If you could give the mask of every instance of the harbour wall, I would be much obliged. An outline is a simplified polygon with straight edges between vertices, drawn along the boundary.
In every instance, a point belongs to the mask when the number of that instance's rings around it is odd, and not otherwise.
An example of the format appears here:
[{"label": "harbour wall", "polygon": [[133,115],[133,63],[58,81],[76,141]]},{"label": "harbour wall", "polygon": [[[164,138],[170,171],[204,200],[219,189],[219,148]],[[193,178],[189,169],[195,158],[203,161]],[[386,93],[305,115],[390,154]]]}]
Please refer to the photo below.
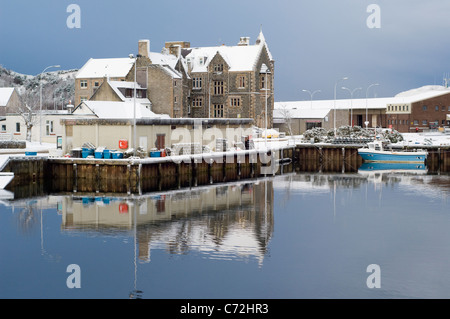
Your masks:
[{"label": "harbour wall", "polygon": [[[355,173],[363,162],[357,151],[359,145],[337,145],[301,144],[280,149],[267,153],[254,150],[220,153],[189,155],[148,159],[108,159],[25,156],[11,157],[1,171],[6,172],[13,172],[15,176],[6,189],[15,190],[43,184],[53,192],[93,192],[138,193],[182,188],[245,179],[250,179],[265,175],[273,175],[294,172],[326,172]],[[428,150],[427,168],[429,173],[450,173],[450,146],[433,147],[420,147]]]}]

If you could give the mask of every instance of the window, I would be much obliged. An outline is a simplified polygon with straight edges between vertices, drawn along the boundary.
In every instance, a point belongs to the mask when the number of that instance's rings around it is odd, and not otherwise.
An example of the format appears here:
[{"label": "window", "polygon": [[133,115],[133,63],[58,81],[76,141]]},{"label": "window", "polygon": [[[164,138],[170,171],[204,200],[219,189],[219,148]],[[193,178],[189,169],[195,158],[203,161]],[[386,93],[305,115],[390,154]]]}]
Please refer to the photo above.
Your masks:
[{"label": "window", "polygon": [[239,76],[238,79],[238,88],[245,88],[245,76]]},{"label": "window", "polygon": [[214,104],[214,117],[217,118],[223,118],[224,116],[224,109],[223,104]]},{"label": "window", "polygon": [[439,106],[437,106],[439,105],[435,106],[435,111],[439,111]]},{"label": "window", "polygon": [[99,82],[97,81],[95,82],[94,83],[94,87],[97,87],[95,88],[99,87]]},{"label": "window", "polygon": [[87,80],[80,80],[80,88],[85,89],[83,88],[87,88]]},{"label": "window", "polygon": [[46,121],[46,134],[47,136],[53,134],[54,132],[54,130],[53,121],[47,120]]},{"label": "window", "polygon": [[174,81],[174,87],[178,86],[177,85],[177,81],[175,79]]},{"label": "window", "polygon": [[261,74],[260,77],[260,87],[261,89],[265,89],[266,87],[266,76]]},{"label": "window", "polygon": [[403,104],[402,110],[405,111],[406,110],[406,106],[404,105]]},{"label": "window", "polygon": [[18,122],[16,122],[16,133],[20,133],[20,123]]},{"label": "window", "polygon": [[202,100],[204,99],[200,98],[194,98],[192,101],[192,107],[202,107]]},{"label": "window", "polygon": [[424,112],[425,111],[427,110],[427,106],[424,105],[422,108]]},{"label": "window", "polygon": [[409,105],[406,105],[406,111],[409,111]]},{"label": "window", "polygon": [[80,101],[83,102],[88,100],[87,97],[83,96],[81,98],[80,96]]},{"label": "window", "polygon": [[223,64],[219,63],[220,64],[214,64],[214,72],[222,72],[223,70]]},{"label": "window", "polygon": [[200,77],[195,77],[197,78],[193,78],[193,89],[201,89],[202,87],[202,78]]},{"label": "window", "polygon": [[2,124],[1,129],[2,131],[6,131],[6,125],[4,124]]},{"label": "window", "polygon": [[224,91],[224,82],[222,81],[214,81],[214,95],[223,95]]},{"label": "window", "polygon": [[427,125],[427,120],[422,120],[422,125]]},{"label": "window", "polygon": [[240,105],[240,100],[242,100],[238,97],[236,98],[230,98],[230,107],[240,107],[241,103]]},{"label": "window", "polygon": [[414,120],[413,123],[413,125],[419,125],[419,121],[418,120]]},{"label": "window", "polygon": [[445,106],[443,106],[441,107],[442,111],[445,111]]},{"label": "window", "polygon": [[450,113],[450,106],[448,106],[448,110]]}]

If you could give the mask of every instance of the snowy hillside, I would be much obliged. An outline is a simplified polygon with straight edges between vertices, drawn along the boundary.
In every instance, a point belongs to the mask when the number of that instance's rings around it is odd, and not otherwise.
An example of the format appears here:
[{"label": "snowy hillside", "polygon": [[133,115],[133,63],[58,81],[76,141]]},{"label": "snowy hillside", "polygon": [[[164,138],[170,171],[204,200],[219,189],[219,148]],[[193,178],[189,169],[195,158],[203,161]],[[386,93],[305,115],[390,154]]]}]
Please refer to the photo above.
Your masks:
[{"label": "snowy hillside", "polygon": [[[61,109],[70,102],[74,100],[74,92],[75,76],[78,70],[60,70],[42,74],[42,86],[43,108],[46,109]],[[0,64],[0,87],[13,87],[17,88],[18,94],[30,104],[38,104],[39,98],[39,94],[40,76],[27,75],[18,73],[4,68]]]}]

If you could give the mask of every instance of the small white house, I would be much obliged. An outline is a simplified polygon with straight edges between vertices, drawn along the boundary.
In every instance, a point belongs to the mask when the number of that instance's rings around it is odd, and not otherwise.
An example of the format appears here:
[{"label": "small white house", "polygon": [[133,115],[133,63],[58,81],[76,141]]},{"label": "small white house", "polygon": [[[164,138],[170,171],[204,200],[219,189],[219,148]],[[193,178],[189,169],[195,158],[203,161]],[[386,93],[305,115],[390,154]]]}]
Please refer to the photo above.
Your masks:
[{"label": "small white house", "polygon": [[[57,137],[62,136],[63,128],[60,122],[61,118],[66,118],[72,116],[68,111],[53,111],[47,110],[42,112],[42,116],[40,116],[38,112],[32,116],[33,126],[31,130],[31,141],[34,142],[53,143],[57,143]],[[5,120],[1,122],[1,133],[5,134],[9,134],[11,139],[16,140],[27,140],[27,128],[26,123],[22,115],[15,113],[10,113],[6,115]]]}]

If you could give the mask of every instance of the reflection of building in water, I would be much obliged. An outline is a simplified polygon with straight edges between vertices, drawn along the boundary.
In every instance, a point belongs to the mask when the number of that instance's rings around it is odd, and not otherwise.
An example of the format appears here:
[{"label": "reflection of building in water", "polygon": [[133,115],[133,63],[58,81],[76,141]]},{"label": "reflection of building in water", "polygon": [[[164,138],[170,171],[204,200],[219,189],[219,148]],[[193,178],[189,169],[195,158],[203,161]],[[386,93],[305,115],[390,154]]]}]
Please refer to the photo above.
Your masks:
[{"label": "reflection of building in water", "polygon": [[109,196],[64,196],[62,228],[67,231],[90,231],[119,234],[133,230],[136,222],[136,233],[139,246],[139,260],[150,261],[150,249],[164,249],[170,253],[181,254],[193,251],[207,254],[209,258],[255,258],[262,261],[273,231],[273,195],[272,182],[267,179],[254,183],[241,182],[223,185],[214,185],[186,190],[180,190],[162,193],[154,193],[142,196],[127,196],[123,197]]}]

